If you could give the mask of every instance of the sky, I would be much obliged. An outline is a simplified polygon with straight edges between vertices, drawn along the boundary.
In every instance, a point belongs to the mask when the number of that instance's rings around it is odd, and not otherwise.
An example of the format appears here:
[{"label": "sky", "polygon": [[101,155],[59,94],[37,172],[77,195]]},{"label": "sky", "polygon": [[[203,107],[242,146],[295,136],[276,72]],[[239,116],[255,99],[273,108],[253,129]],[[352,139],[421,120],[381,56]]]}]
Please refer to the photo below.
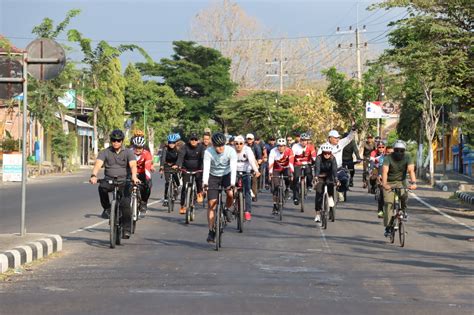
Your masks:
[{"label": "sky", "polygon": [[[44,17],[49,17],[58,24],[70,9],[80,9],[81,13],[72,20],[68,28],[76,28],[86,37],[95,40],[105,40],[114,45],[133,43],[140,45],[157,61],[172,54],[172,40],[191,40],[190,27],[192,19],[199,11],[204,10],[214,1],[202,0],[0,0],[0,34],[10,39],[15,46],[23,48],[35,38],[31,32],[34,26],[40,24]],[[383,11],[385,10],[369,11],[364,9],[375,1],[309,0],[305,1],[291,0],[261,0],[257,1],[245,0],[234,0],[248,14],[256,19],[276,37],[281,36],[293,37],[327,35],[334,35],[337,25],[343,30],[356,23],[358,11],[360,25],[368,24],[364,40],[369,42],[370,48],[379,51],[387,46],[385,36],[388,28],[386,24],[391,20],[402,17],[403,12],[399,10]],[[121,57],[124,67],[130,62],[140,62],[144,59],[137,53],[130,52]],[[79,61],[82,55],[77,51],[70,53],[69,58]],[[65,39],[66,34],[62,34],[59,39]]]}]

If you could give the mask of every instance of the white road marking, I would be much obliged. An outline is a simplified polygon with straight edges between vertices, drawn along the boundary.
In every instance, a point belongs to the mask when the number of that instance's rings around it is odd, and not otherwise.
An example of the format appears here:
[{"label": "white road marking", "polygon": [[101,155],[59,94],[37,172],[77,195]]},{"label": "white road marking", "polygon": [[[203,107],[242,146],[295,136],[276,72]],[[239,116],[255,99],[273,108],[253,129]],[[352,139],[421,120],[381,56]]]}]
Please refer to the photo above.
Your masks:
[{"label": "white road marking", "polygon": [[319,226],[319,230],[320,230],[323,242],[324,247],[329,251],[330,254],[332,252],[330,247],[329,246],[327,240],[325,236],[325,234],[321,226]]},{"label": "white road marking", "polygon": [[416,195],[415,193],[411,192],[409,193],[418,201],[430,209],[453,221],[467,228],[472,231],[474,231],[474,227],[472,227],[447,214],[435,207],[426,202]]}]

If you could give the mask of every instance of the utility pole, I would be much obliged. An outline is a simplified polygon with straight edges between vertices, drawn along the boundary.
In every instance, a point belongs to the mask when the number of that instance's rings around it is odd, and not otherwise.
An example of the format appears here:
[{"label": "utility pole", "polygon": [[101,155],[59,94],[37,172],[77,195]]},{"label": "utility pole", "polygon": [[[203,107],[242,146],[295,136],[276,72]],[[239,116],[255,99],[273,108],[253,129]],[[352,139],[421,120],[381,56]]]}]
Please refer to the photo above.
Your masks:
[{"label": "utility pole", "polygon": [[269,77],[279,77],[279,86],[280,84],[279,91],[280,95],[284,94],[283,93],[283,77],[289,76],[288,75],[287,71],[284,71],[283,64],[289,61],[285,57],[283,60],[283,41],[281,41],[280,46],[280,55],[279,59],[276,58],[272,61],[268,61],[268,58],[264,64],[271,65],[277,64],[279,69],[280,70],[277,70],[272,74],[267,71],[266,76]]}]

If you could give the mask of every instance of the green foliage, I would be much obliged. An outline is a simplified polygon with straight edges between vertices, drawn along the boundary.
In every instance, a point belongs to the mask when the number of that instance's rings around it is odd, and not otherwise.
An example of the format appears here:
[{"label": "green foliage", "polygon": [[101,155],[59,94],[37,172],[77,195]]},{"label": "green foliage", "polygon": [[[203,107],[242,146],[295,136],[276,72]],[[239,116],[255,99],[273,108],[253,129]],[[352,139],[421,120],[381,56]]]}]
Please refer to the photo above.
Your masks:
[{"label": "green foliage", "polygon": [[460,119],[460,127],[461,125],[463,135],[465,135],[467,140],[467,144],[472,147],[474,147],[474,107],[471,107],[471,108],[463,112],[458,114],[458,118]]},{"label": "green foliage", "polygon": [[7,152],[18,151],[20,150],[19,143],[19,141],[12,138],[7,138],[7,137],[3,139],[2,144],[2,148],[3,152]]},{"label": "green foliage", "polygon": [[71,19],[76,16],[81,12],[79,9],[71,9],[67,14],[65,19],[55,27],[54,27],[52,19],[48,18],[44,18],[41,24],[34,27],[32,33],[37,35],[38,38],[47,38],[54,39],[64,31],[69,24]]},{"label": "green foliage", "polygon": [[66,134],[60,129],[56,129],[52,137],[52,141],[51,145],[52,151],[61,161],[61,165],[63,170],[67,160],[70,158],[74,151],[75,147],[75,134],[73,133]]},{"label": "green foliage", "polygon": [[186,126],[189,124],[207,125],[210,119],[217,119],[214,109],[217,104],[230,97],[236,89],[236,84],[231,81],[230,74],[230,67],[231,61],[227,58],[223,57],[220,52],[214,49],[197,45],[193,42],[183,41],[177,41],[173,43],[175,53],[171,59],[165,58],[161,59],[160,63],[150,64],[137,64],[137,66],[144,75],[163,77],[165,83],[172,88],[178,97],[183,101],[186,106],[179,116]]}]

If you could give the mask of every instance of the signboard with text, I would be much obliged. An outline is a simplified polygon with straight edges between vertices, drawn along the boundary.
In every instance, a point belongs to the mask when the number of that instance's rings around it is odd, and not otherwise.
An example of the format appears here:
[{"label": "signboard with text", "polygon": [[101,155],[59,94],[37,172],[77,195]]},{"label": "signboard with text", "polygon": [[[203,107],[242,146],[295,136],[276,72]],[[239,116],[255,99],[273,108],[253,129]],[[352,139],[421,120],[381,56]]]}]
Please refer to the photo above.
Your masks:
[{"label": "signboard with text", "polygon": [[366,118],[370,119],[391,118],[399,118],[400,109],[399,105],[391,101],[373,101],[366,103]]},{"label": "signboard with text", "polygon": [[3,174],[2,181],[6,182],[9,181],[13,182],[14,181],[21,181],[22,179],[22,155],[20,154],[4,154],[3,157]]}]

